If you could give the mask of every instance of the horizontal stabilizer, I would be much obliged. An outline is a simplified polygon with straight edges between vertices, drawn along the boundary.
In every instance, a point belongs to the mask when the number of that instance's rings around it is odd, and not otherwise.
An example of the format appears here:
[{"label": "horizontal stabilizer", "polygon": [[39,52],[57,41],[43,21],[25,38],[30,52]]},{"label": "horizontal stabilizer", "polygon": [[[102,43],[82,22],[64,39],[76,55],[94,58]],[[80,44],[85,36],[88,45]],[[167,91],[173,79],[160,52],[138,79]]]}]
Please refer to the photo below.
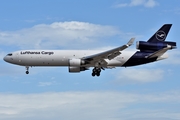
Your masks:
[{"label": "horizontal stabilizer", "polygon": [[173,49],[171,45],[167,45],[167,47],[159,50],[153,53],[148,56],[145,57],[148,58],[153,58],[162,56],[167,50],[174,49],[174,47]]}]

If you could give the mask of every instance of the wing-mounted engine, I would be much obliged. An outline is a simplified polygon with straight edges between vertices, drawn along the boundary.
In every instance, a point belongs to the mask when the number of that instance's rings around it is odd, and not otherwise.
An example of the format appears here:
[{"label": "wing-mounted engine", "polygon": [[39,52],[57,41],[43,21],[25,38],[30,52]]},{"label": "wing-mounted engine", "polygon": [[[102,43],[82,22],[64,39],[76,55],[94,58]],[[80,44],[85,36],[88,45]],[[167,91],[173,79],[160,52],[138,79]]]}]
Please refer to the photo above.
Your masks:
[{"label": "wing-mounted engine", "polygon": [[78,72],[85,71],[86,70],[90,70],[86,67],[81,67],[69,66],[69,72],[73,73]]},{"label": "wing-mounted engine", "polygon": [[164,48],[171,46],[171,49],[175,49],[176,47],[176,42],[166,42],[168,41],[164,42],[152,42],[138,41],[136,45],[136,48],[142,51],[157,51]]},{"label": "wing-mounted engine", "polygon": [[72,58],[74,59],[69,59],[69,66],[78,66],[85,65],[86,64],[84,60],[80,59]]},{"label": "wing-mounted engine", "polygon": [[85,61],[81,59],[77,59],[73,58],[74,59],[69,59],[69,72],[79,72],[84,71],[89,69],[86,67],[80,67],[83,65],[87,64],[86,61]]}]

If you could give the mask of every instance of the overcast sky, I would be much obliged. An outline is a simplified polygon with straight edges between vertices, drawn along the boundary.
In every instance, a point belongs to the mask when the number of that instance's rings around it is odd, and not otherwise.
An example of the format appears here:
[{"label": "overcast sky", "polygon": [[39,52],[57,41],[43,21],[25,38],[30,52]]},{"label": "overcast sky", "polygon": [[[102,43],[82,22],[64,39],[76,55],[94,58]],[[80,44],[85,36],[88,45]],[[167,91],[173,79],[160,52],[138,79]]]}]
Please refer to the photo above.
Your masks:
[{"label": "overcast sky", "polygon": [[[122,67],[114,69],[102,71],[101,77],[91,77],[91,70],[79,73],[68,73],[68,67],[31,67],[29,76],[25,74],[25,67],[9,64],[3,61],[3,57],[10,52],[25,49],[79,49],[77,50],[86,49],[110,49],[125,44],[130,38],[135,37],[137,41],[147,40],[164,24],[168,23],[173,25],[168,35],[167,40],[177,42],[177,46],[179,45],[180,19],[180,0],[174,0],[169,1],[161,0],[84,0],[21,0],[0,0],[0,67],[0,120],[94,120],[179,120],[180,118],[180,60],[180,48],[168,51],[169,58],[165,60],[140,66],[125,68]],[[136,51],[136,43],[125,51],[132,50]]]}]

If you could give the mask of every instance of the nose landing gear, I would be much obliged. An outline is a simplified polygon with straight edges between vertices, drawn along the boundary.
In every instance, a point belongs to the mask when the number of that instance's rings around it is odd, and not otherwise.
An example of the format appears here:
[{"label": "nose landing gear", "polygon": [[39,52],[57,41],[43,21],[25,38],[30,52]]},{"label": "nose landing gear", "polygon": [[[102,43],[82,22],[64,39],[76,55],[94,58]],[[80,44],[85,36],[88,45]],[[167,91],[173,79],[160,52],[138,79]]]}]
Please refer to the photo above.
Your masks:
[{"label": "nose landing gear", "polygon": [[26,74],[29,74],[29,66],[26,66]]},{"label": "nose landing gear", "polygon": [[95,67],[92,71],[92,75],[93,77],[96,76],[100,76],[101,68],[99,68]]}]

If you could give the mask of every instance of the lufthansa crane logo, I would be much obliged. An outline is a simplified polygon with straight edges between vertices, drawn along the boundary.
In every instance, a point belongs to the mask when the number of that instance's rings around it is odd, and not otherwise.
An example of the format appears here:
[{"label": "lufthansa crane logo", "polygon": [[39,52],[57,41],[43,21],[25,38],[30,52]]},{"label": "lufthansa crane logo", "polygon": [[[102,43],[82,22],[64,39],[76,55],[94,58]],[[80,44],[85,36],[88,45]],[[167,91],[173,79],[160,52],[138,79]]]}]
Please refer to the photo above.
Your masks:
[{"label": "lufthansa crane logo", "polygon": [[156,34],[156,36],[157,40],[162,41],[164,41],[166,37],[166,33],[163,31],[158,31]]}]

